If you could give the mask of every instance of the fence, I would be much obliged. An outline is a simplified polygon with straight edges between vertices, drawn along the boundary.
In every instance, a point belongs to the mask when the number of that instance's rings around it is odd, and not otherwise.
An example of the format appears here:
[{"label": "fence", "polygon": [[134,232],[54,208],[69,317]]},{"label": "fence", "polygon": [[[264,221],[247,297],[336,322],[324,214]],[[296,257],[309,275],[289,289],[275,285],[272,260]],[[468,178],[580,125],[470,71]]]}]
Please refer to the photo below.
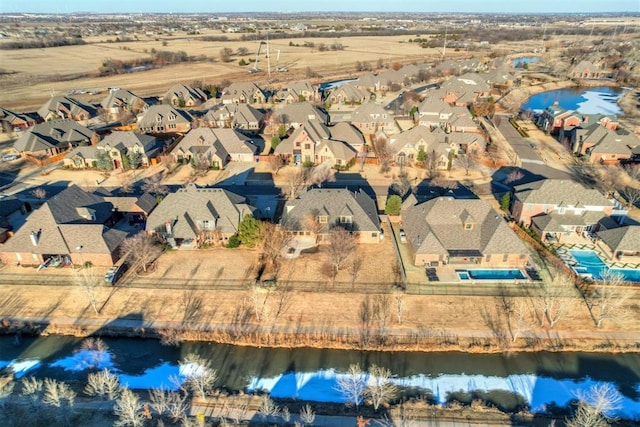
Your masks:
[{"label": "fence", "polygon": [[24,154],[25,159],[41,167],[44,166],[61,161],[69,152],[63,152],[52,156],[41,159],[27,153]]}]

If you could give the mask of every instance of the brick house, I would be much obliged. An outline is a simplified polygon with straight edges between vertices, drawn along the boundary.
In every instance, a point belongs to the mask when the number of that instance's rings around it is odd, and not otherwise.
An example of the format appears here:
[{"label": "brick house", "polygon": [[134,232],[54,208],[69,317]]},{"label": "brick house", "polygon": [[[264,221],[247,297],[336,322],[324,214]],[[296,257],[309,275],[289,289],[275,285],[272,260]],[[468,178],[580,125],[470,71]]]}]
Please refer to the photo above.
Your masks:
[{"label": "brick house", "polygon": [[326,189],[314,188],[306,191],[294,199],[287,201],[279,225],[292,236],[305,236],[309,238],[314,238],[319,243],[327,240],[329,232],[335,227],[342,227],[358,236],[358,243],[380,243],[380,223],[375,202],[368,195],[361,191],[353,192],[346,189]]},{"label": "brick house", "polygon": [[448,265],[523,268],[529,259],[529,252],[527,248],[505,221],[487,202],[477,199],[456,199],[449,197],[439,197],[424,202],[403,207],[401,213],[402,221],[414,264],[418,266],[438,267]]},{"label": "brick house", "polygon": [[138,121],[138,129],[143,133],[161,134],[174,133],[183,133],[187,132],[191,129],[193,118],[189,113],[183,110],[176,109],[169,105],[161,104],[161,105],[152,105]]},{"label": "brick house", "polygon": [[20,136],[14,143],[14,147],[18,152],[35,156],[45,158],[64,152],[74,147],[81,145],[89,145],[96,136],[94,132],[72,120],[67,119],[44,122],[37,124],[20,135]]},{"label": "brick house", "polygon": [[97,109],[92,105],[77,99],[65,96],[53,96],[39,108],[37,112],[40,117],[45,121],[64,119],[69,119],[75,121],[86,121],[97,115]]},{"label": "brick house", "polygon": [[543,241],[561,241],[562,237],[566,235],[591,231],[597,231],[599,221],[607,217],[617,217],[619,221],[626,216],[626,209],[614,199],[609,199],[595,189],[588,189],[574,181],[557,179],[546,179],[540,181],[514,186],[510,213],[516,221],[526,227],[532,227]]},{"label": "brick house", "polygon": [[48,200],[38,209],[28,216],[26,222],[0,249],[0,256],[5,263],[37,266],[45,263],[50,259],[60,258],[64,264],[81,265],[88,261],[97,266],[111,266],[119,257],[119,247],[127,236],[127,232],[113,228],[114,222],[114,206],[103,197],[86,192],[74,184]]}]

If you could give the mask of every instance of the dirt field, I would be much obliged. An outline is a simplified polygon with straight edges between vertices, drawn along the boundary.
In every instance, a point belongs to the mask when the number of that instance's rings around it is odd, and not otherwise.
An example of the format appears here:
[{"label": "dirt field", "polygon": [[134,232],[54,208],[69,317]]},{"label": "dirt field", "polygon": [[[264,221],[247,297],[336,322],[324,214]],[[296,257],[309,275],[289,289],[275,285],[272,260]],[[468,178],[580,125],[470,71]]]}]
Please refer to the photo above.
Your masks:
[{"label": "dirt field", "polygon": [[[289,73],[272,73],[270,80],[267,75],[267,59],[262,52],[259,67],[265,72],[248,75],[247,70],[253,65],[242,67],[238,65],[239,57],[228,63],[214,62],[202,62],[169,66],[159,69],[107,77],[85,77],[67,81],[65,76],[77,74],[96,74],[104,59],[115,58],[124,60],[148,56],[152,49],[171,51],[184,51],[191,56],[205,55],[219,60],[219,52],[225,46],[235,51],[240,47],[247,48],[249,54],[243,58],[252,65],[259,41],[243,41],[209,42],[185,37],[160,41],[150,40],[126,43],[103,43],[42,49],[14,50],[0,50],[0,61],[5,71],[17,73],[0,75],[0,105],[7,108],[22,109],[37,108],[53,93],[62,94],[75,88],[89,90],[104,90],[108,87],[124,87],[142,96],[163,94],[172,84],[179,82],[189,84],[196,80],[214,83],[227,79],[234,81],[241,80],[254,80],[262,84],[305,78],[307,66],[322,76],[337,74],[341,75],[355,73],[355,61],[368,61],[373,67],[380,58],[387,64],[396,63],[422,62],[435,59],[439,54],[436,49],[424,49],[414,43],[404,43],[410,38],[406,36],[388,37],[351,37],[338,40],[330,38],[282,39],[270,41],[272,67],[275,67],[275,52],[280,49],[280,65],[289,68]],[[306,42],[331,44],[338,41],[344,45],[344,50],[320,52],[314,48],[289,46],[289,41],[301,45]],[[104,94],[91,96],[85,95],[79,98],[95,102],[103,98]]]}]

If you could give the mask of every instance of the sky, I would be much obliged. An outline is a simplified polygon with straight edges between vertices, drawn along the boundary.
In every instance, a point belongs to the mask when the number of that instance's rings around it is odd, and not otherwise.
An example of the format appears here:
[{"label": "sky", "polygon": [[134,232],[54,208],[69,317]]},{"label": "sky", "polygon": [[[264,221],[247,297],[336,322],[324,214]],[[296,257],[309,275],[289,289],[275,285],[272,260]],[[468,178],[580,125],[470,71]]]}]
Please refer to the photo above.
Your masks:
[{"label": "sky", "polygon": [[317,11],[408,12],[456,12],[521,13],[629,12],[640,13],[640,0],[538,0],[534,1],[512,0],[336,0],[311,1],[307,0],[239,0],[233,1],[211,0],[114,0],[98,1],[76,0],[32,0],[28,1],[0,0],[0,13],[26,12],[35,13],[69,13],[73,12],[122,13],[158,12],[165,13],[190,13],[194,12],[215,13],[244,12],[294,12]]}]

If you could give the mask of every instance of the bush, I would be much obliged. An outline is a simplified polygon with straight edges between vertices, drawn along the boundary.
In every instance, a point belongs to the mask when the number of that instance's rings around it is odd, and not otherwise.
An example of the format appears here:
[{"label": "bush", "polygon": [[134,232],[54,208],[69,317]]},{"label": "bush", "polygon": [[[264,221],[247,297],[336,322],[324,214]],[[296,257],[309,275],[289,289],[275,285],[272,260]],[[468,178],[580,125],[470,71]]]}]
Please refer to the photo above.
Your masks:
[{"label": "bush", "polygon": [[240,245],[240,240],[238,236],[236,235],[234,235],[229,238],[228,243],[226,247],[229,248],[238,248]]},{"label": "bush", "polygon": [[401,210],[402,204],[402,199],[397,195],[391,195],[387,200],[385,207],[385,214],[390,215],[399,215]]}]

